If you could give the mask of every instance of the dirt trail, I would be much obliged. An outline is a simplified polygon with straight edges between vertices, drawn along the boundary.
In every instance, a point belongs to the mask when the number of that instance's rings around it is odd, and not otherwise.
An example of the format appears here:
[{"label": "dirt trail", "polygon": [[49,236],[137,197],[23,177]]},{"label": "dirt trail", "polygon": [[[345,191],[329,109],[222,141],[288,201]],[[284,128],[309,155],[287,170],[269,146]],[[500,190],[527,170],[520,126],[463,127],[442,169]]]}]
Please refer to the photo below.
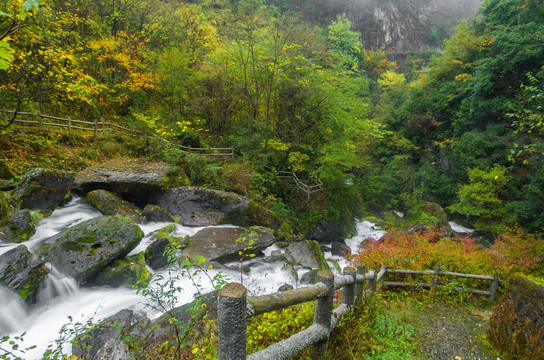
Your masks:
[{"label": "dirt trail", "polygon": [[471,310],[447,303],[436,303],[424,306],[413,314],[413,323],[419,337],[419,350],[422,359],[431,360],[497,360],[497,356],[492,356],[486,348],[486,342],[485,333],[487,329],[490,310]]}]

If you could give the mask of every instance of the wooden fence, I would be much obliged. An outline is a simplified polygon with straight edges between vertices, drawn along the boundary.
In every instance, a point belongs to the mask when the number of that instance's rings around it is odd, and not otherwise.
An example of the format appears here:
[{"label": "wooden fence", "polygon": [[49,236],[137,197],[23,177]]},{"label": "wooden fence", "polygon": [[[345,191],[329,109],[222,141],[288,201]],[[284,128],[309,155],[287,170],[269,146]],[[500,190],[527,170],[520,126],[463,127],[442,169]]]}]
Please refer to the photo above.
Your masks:
[{"label": "wooden fence", "polygon": [[[145,135],[155,137],[160,140],[176,146],[169,141],[153,133],[131,129],[115,124],[110,121],[106,122],[102,120],[97,120],[93,122],[58,117],[30,112],[17,112],[17,116],[22,116],[24,119],[15,119],[13,123],[21,125],[37,125],[41,130],[45,127],[54,127],[67,128],[71,134],[73,129],[94,132],[95,139],[99,132],[110,131],[119,131],[128,134],[133,137]],[[228,158],[232,159],[236,156],[242,156],[241,152],[233,148],[196,148],[188,146],[177,146],[190,154],[213,158],[223,159]],[[6,121],[8,120],[8,114],[14,114],[16,111],[8,110],[1,110]]]},{"label": "wooden fence", "polygon": [[241,152],[231,147],[223,148],[196,148],[189,146],[180,146],[180,148],[186,151],[190,154],[219,159],[228,158],[232,159],[238,156],[244,156]]},{"label": "wooden fence", "polygon": [[296,173],[288,171],[281,171],[277,173],[279,178],[294,182],[298,190],[306,194],[309,201],[312,194],[319,192],[323,190],[323,184],[317,177],[312,174],[309,178],[307,182],[300,180],[296,174]]},{"label": "wooden fence", "polygon": [[[378,273],[372,271],[366,272],[365,266],[358,266],[357,270],[351,267],[346,267],[341,275],[335,275],[330,271],[319,271],[317,275],[317,283],[311,286],[259,296],[247,296],[245,287],[238,283],[229,283],[218,292],[218,360],[280,360],[287,359],[312,346],[312,359],[320,358],[326,353],[331,332],[337,325],[342,317],[350,311],[354,305],[366,296],[374,294],[377,288],[377,283],[381,283],[382,287],[399,285],[406,286],[421,286],[421,284],[384,282],[387,273],[396,274],[433,275],[435,280],[439,276],[449,276],[493,281],[489,291],[481,291],[469,289],[461,290],[495,298],[498,282],[496,277],[451,273],[443,273],[439,271],[417,271],[388,269],[384,264]],[[316,300],[314,322],[310,327],[257,353],[246,356],[247,326],[247,319],[253,316]],[[333,310],[334,294],[336,290],[342,291],[342,303]],[[434,280],[429,287],[442,288]]]}]

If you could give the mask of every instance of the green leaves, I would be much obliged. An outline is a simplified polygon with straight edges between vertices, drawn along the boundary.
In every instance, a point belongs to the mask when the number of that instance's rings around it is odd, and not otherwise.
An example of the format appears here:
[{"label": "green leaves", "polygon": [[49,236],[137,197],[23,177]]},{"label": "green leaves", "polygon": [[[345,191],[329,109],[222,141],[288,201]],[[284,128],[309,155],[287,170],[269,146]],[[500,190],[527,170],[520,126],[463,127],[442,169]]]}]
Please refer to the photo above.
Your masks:
[{"label": "green leaves", "polygon": [[14,57],[13,58],[12,50],[9,43],[8,42],[4,40],[0,40],[0,70],[7,70]]}]

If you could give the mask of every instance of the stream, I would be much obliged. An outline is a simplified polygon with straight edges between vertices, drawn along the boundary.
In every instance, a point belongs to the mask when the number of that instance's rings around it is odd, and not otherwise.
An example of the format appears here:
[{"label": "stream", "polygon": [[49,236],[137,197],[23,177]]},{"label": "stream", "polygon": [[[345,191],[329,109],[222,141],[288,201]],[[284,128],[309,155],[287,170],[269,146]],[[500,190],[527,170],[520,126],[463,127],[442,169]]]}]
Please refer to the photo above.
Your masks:
[{"label": "stream", "polygon": [[[7,334],[13,337],[25,332],[23,347],[37,346],[25,354],[26,359],[40,359],[47,347],[60,337],[59,331],[64,326],[70,329],[74,323],[87,323],[90,319],[95,323],[124,309],[143,312],[152,320],[161,314],[146,307],[147,299],[136,291],[127,287],[79,287],[74,279],[64,275],[48,264],[49,273],[45,281],[40,285],[36,304],[28,305],[22,302],[17,295],[0,286],[0,337]],[[282,284],[289,284],[296,288],[298,283],[291,270],[276,263],[267,264],[254,259],[255,264],[242,274],[238,269],[239,263],[226,264],[220,271],[231,281],[242,281],[250,294],[255,295],[275,292]],[[103,215],[90,204],[79,198],[74,199],[41,221],[34,236],[24,243],[30,251],[37,249],[48,238],[66,229],[82,222]],[[345,241],[354,253],[362,241],[367,238],[379,239],[385,232],[368,221],[357,222],[358,235]],[[145,236],[140,243],[129,255],[136,254],[145,250],[147,246],[155,240],[156,231],[172,223],[162,222],[139,224]],[[191,302],[196,292],[194,283],[186,276],[180,276],[175,285],[183,289],[178,296],[176,307]],[[194,280],[203,293],[213,290],[213,284],[201,273]],[[204,227],[189,227],[176,224],[177,228],[173,236],[193,235]],[[348,265],[347,260],[334,256],[328,251],[324,256],[332,263],[336,262],[342,268]],[[0,244],[1,254],[21,244]],[[280,247],[273,245],[263,251],[266,257]],[[71,354],[71,346],[68,342],[63,348],[64,353]],[[153,276],[149,286],[153,286],[153,282],[157,280],[157,273],[150,270]],[[213,278],[220,270],[212,269],[207,272]],[[299,277],[308,270],[296,268]]]}]

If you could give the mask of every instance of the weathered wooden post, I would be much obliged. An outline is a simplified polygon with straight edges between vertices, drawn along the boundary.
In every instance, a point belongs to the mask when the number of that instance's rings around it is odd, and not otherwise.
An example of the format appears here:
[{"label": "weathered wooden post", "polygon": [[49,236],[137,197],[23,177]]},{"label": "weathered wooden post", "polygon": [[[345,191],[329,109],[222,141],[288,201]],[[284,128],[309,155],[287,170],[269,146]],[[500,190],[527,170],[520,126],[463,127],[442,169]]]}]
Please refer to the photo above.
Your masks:
[{"label": "weathered wooden post", "polygon": [[34,113],[34,115],[38,123],[39,128],[40,130],[43,129],[42,120],[41,122],[41,117],[38,113]]},{"label": "weathered wooden post", "polygon": [[222,288],[218,294],[218,360],[246,360],[246,352],[247,330],[246,326],[247,314],[247,295],[245,287],[239,283],[229,283]]},{"label": "weathered wooden post", "polygon": [[371,295],[374,295],[376,291],[377,283],[377,273],[374,272],[372,278],[368,280],[368,289]]},{"label": "weathered wooden post", "polygon": [[93,142],[95,142],[97,137],[98,123],[98,119],[96,118],[95,120],[94,129]]},{"label": "weathered wooden post", "polygon": [[[364,295],[364,289],[365,281],[364,279],[362,283],[357,282],[356,287],[356,293],[357,301],[359,301],[363,299]],[[366,275],[366,265],[360,264],[358,264],[357,269],[357,274],[360,275]]]},{"label": "weathered wooden post", "polygon": [[[326,270],[322,270],[317,272],[317,283],[321,282],[327,287],[327,291],[323,297],[317,299],[315,308],[314,321],[314,325],[320,325],[324,327],[328,330],[330,330],[331,324],[331,318],[333,307],[335,285],[334,284],[334,274],[330,271]],[[328,338],[318,342],[312,346],[312,354],[313,358],[319,358],[325,355],[328,347]]]},{"label": "weathered wooden post", "polygon": [[434,269],[434,273],[432,283],[432,288],[435,289],[437,288],[438,284],[438,280],[441,269],[441,267],[440,265],[436,265]]},{"label": "weathered wooden post", "polygon": [[496,277],[492,280],[489,292],[489,297],[491,301],[494,301],[496,297],[497,287],[498,289],[498,283],[499,279]]},{"label": "weathered wooden post", "polygon": [[351,267],[345,267],[342,274],[351,276],[354,280],[353,284],[352,285],[348,285],[344,287],[342,295],[342,303],[347,305],[351,307],[354,305],[355,301],[355,292],[357,281],[356,282],[357,271],[355,268]]}]

